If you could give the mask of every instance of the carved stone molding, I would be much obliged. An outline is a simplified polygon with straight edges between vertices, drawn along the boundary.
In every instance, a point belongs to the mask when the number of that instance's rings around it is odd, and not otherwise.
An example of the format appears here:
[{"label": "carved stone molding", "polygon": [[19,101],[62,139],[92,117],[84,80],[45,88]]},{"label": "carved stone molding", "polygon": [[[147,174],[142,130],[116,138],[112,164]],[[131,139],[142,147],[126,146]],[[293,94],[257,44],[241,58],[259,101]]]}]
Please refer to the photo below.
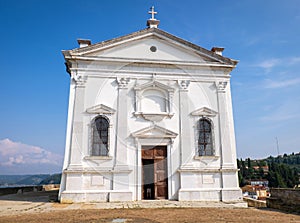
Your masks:
[{"label": "carved stone molding", "polygon": [[157,125],[151,125],[151,126],[141,129],[131,134],[135,138],[163,138],[174,139],[176,138],[178,134],[172,131]]},{"label": "carved stone molding", "polygon": [[[152,81],[139,85],[134,86],[135,94],[135,101],[136,109],[134,113],[135,116],[144,118],[146,120],[158,122],[164,119],[165,118],[172,118],[174,114],[173,111],[173,97],[175,89],[156,80],[155,81],[155,76],[154,74]],[[156,90],[159,92],[162,92],[163,95],[162,95],[166,103],[165,103],[163,108],[162,111],[151,111],[147,110],[144,108],[142,106],[143,93],[149,89]]]},{"label": "carved stone molding", "polygon": [[86,112],[90,114],[106,114],[110,115],[115,113],[116,111],[116,110],[105,105],[101,104],[97,105],[96,105],[92,107],[86,109]]},{"label": "carved stone molding", "polygon": [[140,112],[136,112],[133,114],[137,117],[141,117],[145,119],[145,120],[154,121],[152,122],[157,122],[161,121],[166,118],[172,118],[174,115],[174,113],[160,112],[162,113],[154,113]]},{"label": "carved stone molding", "polygon": [[210,108],[206,107],[202,107],[196,110],[191,113],[192,116],[199,116],[210,117],[214,117],[219,113],[215,111]]},{"label": "carved stone molding", "polygon": [[87,80],[87,76],[84,76],[77,73],[72,73],[71,76],[71,80],[72,78],[75,82],[77,86],[84,86]]},{"label": "carved stone molding", "polygon": [[180,90],[188,90],[188,88],[190,84],[190,80],[180,80],[179,79],[178,84],[180,88]]},{"label": "carved stone molding", "polygon": [[216,82],[216,85],[218,92],[225,92],[227,84],[227,81],[218,81],[220,82]]},{"label": "carved stone molding", "polygon": [[128,84],[130,80],[130,78],[120,77],[122,78],[118,78],[116,79],[118,84],[119,88],[127,88]]}]

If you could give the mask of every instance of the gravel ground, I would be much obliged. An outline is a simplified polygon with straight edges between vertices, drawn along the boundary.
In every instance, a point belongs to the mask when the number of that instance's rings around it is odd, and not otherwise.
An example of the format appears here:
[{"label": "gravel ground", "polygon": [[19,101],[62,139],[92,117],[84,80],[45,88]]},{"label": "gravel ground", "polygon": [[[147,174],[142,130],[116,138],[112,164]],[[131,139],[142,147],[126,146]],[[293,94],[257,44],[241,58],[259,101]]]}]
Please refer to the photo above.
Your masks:
[{"label": "gravel ground", "polygon": [[285,223],[294,222],[300,222],[300,216],[296,215],[279,212],[271,210],[261,210],[250,208],[246,209],[234,208],[164,208],[160,209],[105,209],[89,210],[91,209],[83,210],[63,210],[40,213],[15,215],[11,216],[1,216],[0,221],[6,223],[13,222],[26,223],[30,222],[34,223],[49,222],[67,223],[70,222],[74,223],[85,222],[95,222],[99,223],[106,222],[137,222],[135,223],[144,222],[160,222],[164,223],[185,222],[240,222],[255,223],[259,222],[270,223],[280,222]]},{"label": "gravel ground", "polygon": [[300,223],[300,215],[276,211],[271,209],[239,208],[234,204],[223,204],[220,202],[187,202],[165,201],[120,203],[74,204],[62,204],[53,202],[49,202],[49,198],[53,197],[58,192],[38,192],[15,195],[0,196],[0,223],[19,222],[29,223],[60,222],[65,223],[72,222],[93,222],[97,223],[108,222],[120,223],[127,222],[161,222],[165,223],[170,222],[235,222],[240,222],[255,223],[260,222],[273,223],[277,222],[286,223]]}]

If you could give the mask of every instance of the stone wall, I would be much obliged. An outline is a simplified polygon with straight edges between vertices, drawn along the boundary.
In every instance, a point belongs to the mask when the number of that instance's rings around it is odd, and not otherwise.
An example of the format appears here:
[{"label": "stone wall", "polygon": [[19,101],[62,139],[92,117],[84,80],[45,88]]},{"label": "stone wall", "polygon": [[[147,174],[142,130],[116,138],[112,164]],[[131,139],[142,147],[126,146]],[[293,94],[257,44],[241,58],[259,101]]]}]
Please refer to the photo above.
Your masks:
[{"label": "stone wall", "polygon": [[19,193],[30,192],[37,191],[41,191],[43,190],[43,186],[23,186],[19,187],[14,187],[0,188],[0,196],[3,195],[14,194]]},{"label": "stone wall", "polygon": [[278,188],[276,189],[271,189],[270,194],[271,192],[271,197],[267,198],[267,207],[278,209],[291,212],[296,212],[300,213],[300,189],[288,189]]},{"label": "stone wall", "polygon": [[43,191],[46,191],[59,190],[60,186],[60,184],[49,184],[47,185],[43,185]]},{"label": "stone wall", "polygon": [[261,200],[258,200],[251,198],[244,197],[243,199],[246,203],[247,201],[248,207],[263,208],[267,207],[266,202]]}]

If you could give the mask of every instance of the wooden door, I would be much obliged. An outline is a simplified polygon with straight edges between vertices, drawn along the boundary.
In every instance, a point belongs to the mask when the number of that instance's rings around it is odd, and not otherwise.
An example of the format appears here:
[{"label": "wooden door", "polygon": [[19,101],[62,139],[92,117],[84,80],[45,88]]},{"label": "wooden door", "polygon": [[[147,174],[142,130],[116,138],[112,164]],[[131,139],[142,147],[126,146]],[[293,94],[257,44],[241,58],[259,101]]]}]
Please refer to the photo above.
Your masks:
[{"label": "wooden door", "polygon": [[167,189],[167,170],[166,159],[155,159],[154,162],[154,181],[155,195],[155,199],[166,199],[168,198]]},{"label": "wooden door", "polygon": [[[143,179],[142,194],[143,199],[168,199],[168,189],[167,166],[167,150],[166,146],[158,146],[156,147],[143,147],[142,152],[143,175]],[[148,179],[153,179],[152,184]]]}]

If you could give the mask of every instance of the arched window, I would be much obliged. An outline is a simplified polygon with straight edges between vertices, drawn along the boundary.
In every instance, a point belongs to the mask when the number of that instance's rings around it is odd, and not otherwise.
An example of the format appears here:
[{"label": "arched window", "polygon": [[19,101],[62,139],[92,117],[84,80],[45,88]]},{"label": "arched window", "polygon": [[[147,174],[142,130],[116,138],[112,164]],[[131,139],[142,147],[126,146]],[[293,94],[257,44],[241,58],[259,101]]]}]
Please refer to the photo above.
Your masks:
[{"label": "arched window", "polygon": [[198,155],[201,156],[213,156],[213,148],[212,129],[211,122],[208,120],[204,118],[202,118],[199,120],[198,127],[198,131],[199,135],[198,142]]},{"label": "arched window", "polygon": [[92,128],[93,133],[92,146],[92,156],[108,156],[108,136],[109,124],[108,120],[104,117],[103,116],[99,116],[94,120]]}]

